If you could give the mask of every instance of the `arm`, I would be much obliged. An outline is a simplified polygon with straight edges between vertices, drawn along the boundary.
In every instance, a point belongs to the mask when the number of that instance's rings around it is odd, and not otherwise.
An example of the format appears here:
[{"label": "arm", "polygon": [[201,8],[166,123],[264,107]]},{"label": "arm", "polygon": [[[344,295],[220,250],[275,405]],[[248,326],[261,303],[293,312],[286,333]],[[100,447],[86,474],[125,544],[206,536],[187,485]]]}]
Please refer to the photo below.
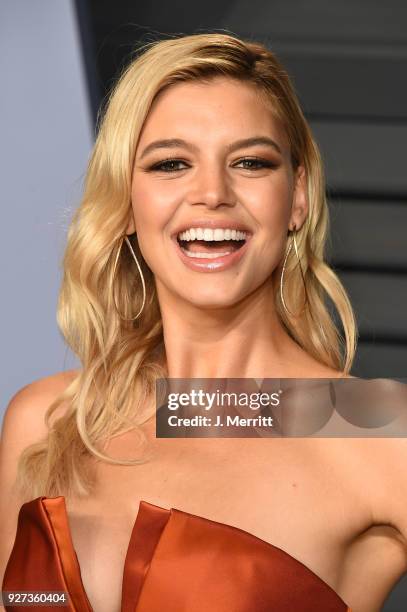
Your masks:
[{"label": "arm", "polygon": [[405,550],[406,573],[407,571],[407,473],[407,438],[397,438],[389,440],[387,456],[383,460],[388,462],[389,484],[388,488],[389,492],[388,504],[390,521],[398,531]]},{"label": "arm", "polygon": [[[47,429],[45,423],[45,415],[49,406],[71,381],[76,370],[60,373],[37,380],[20,389],[12,398],[9,403],[3,420],[0,447],[0,585],[2,582],[5,570],[14,542],[16,532],[18,513],[21,506],[27,500],[22,498],[20,494],[14,490],[14,484],[17,474],[17,468],[18,460],[23,450],[30,445],[43,439],[47,434]],[[0,612],[4,612],[4,607],[0,605]]]},{"label": "arm", "polygon": [[386,454],[383,460],[387,465],[386,469],[388,486],[388,501],[390,521],[398,531],[404,547],[405,555],[405,570],[407,573],[407,459],[407,384],[403,383],[392,383],[395,391],[393,400],[398,409],[398,417],[395,421],[397,425],[395,430],[400,437],[386,440]]}]

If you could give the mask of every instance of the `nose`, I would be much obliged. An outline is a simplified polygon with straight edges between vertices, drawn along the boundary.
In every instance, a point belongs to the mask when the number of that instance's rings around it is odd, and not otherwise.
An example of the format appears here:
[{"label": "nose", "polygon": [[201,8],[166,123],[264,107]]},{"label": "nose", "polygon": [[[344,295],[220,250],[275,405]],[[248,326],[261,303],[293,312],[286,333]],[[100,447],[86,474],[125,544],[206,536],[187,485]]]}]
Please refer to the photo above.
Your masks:
[{"label": "nose", "polygon": [[234,206],[236,202],[236,198],[226,170],[218,164],[210,163],[197,168],[192,177],[189,191],[187,197],[187,202],[192,205],[200,204],[212,209],[216,208],[223,205],[228,206]]}]

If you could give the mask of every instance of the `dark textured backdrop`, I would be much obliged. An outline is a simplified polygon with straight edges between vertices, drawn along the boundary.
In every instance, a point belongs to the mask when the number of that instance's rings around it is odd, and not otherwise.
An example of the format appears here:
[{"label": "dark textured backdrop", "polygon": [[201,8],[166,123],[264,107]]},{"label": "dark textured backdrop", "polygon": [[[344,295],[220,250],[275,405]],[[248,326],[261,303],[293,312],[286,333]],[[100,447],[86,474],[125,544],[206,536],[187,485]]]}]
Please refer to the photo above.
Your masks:
[{"label": "dark textured backdrop", "polygon": [[[138,43],[160,38],[166,34],[184,34],[216,30],[223,30],[266,43],[280,58],[292,77],[307,117],[322,151],[326,166],[332,225],[330,261],[348,290],[356,311],[360,334],[357,356],[352,374],[363,377],[407,377],[407,175],[406,167],[407,119],[407,1],[352,0],[327,2],[323,0],[250,0],[191,2],[178,0],[139,2],[127,0],[77,0],[77,13],[81,32],[91,100],[95,119],[100,103]],[[407,578],[403,578],[388,600],[383,612],[401,612],[407,609]]]}]

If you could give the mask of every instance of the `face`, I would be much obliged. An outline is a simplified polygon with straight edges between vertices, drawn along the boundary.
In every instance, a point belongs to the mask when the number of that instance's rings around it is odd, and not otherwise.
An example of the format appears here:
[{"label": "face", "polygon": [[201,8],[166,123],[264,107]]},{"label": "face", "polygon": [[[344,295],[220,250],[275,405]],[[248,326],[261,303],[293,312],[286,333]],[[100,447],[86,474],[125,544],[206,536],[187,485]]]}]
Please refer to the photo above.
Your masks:
[{"label": "face", "polygon": [[[295,174],[290,162],[290,148],[283,128],[252,85],[217,76],[209,83],[189,82],[172,85],[157,97],[143,126],[136,153],[132,182],[132,217],[126,233],[136,232],[141,252],[154,275],[160,304],[168,295],[204,308],[216,308],[229,306],[248,296],[272,280],[273,273],[284,255],[288,230],[295,224],[299,230],[307,213],[305,177],[301,166]],[[181,230],[188,231],[178,236]]]}]

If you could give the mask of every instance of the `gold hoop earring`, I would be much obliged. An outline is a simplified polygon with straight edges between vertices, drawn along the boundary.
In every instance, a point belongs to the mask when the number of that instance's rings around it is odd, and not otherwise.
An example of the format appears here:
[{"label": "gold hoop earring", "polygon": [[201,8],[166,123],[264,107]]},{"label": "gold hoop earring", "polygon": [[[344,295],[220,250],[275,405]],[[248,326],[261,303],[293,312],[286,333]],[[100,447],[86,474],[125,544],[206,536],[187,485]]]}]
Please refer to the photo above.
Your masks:
[{"label": "gold hoop earring", "polygon": [[142,285],[143,293],[143,298],[141,307],[139,311],[135,317],[129,318],[123,317],[119,311],[116,302],[115,296],[113,291],[113,300],[116,311],[120,318],[125,321],[133,321],[139,318],[144,308],[145,303],[146,299],[146,290],[144,277],[141,268],[129,239],[128,239],[127,235],[123,237],[116,256],[113,272],[113,276],[115,276],[116,269],[118,260],[122,247],[124,240],[125,240],[130,250],[132,256],[137,266],[140,276]]},{"label": "gold hoop earring", "polygon": [[[295,224],[292,231],[293,232],[293,236],[286,254],[285,257],[281,274],[280,281],[280,295],[283,306],[288,315],[295,318],[300,316],[304,310],[308,301],[308,296],[306,286],[305,279],[299,255],[298,250],[296,239],[297,230]],[[304,305],[298,314],[292,313],[288,308],[285,302],[283,293],[284,277],[286,266],[287,260],[292,248],[293,244],[297,258],[300,269],[302,279],[304,287],[305,299]]]}]

